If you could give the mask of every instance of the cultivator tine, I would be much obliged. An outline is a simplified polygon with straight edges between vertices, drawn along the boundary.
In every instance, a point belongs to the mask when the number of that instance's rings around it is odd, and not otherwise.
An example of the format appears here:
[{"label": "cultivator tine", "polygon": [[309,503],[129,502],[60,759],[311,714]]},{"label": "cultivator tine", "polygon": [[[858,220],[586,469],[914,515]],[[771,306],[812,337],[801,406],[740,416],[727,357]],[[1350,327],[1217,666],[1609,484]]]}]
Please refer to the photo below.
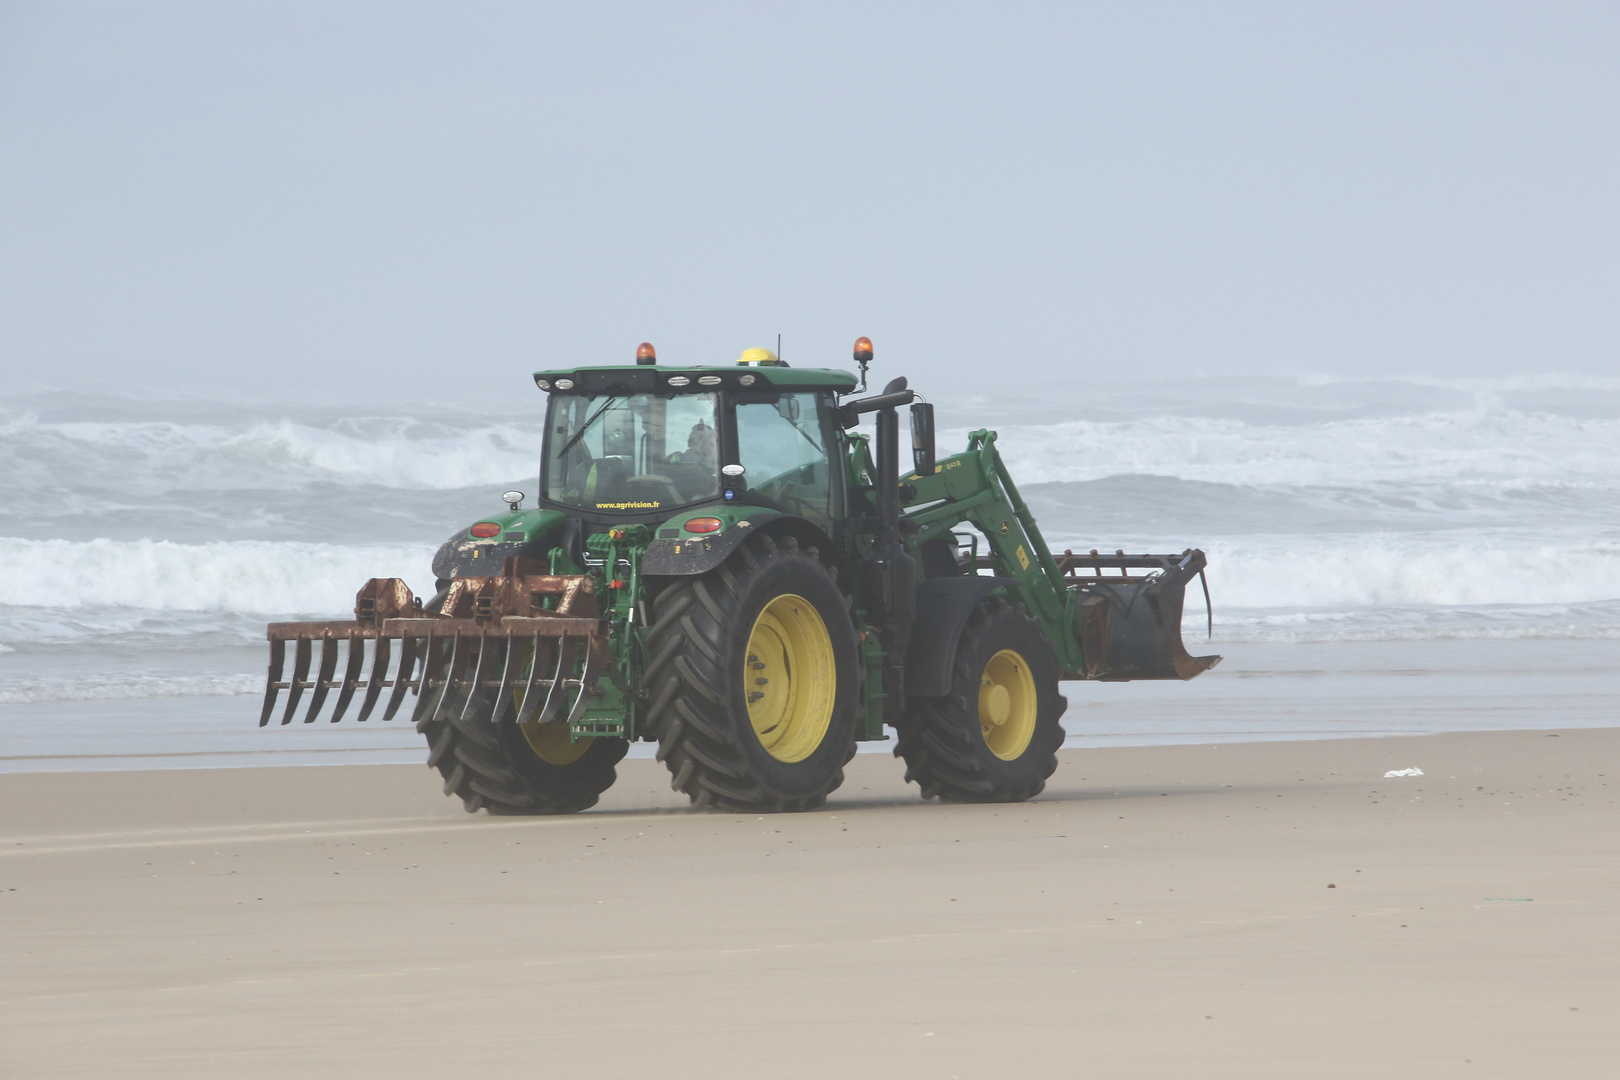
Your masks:
[{"label": "cultivator tine", "polygon": [[513,658],[517,651],[516,640],[509,630],[506,635],[506,649],[501,678],[495,698],[495,705],[490,714],[491,723],[498,723],[506,705],[511,673],[514,667]]},{"label": "cultivator tine", "polygon": [[270,642],[270,658],[265,697],[259,722],[260,727],[266,726],[273,712],[278,693],[278,686],[283,674],[285,654],[285,640],[275,639]]},{"label": "cultivator tine", "polygon": [[294,672],[289,687],[289,700],[281,720],[283,726],[290,723],[294,715],[303,690],[308,683],[307,678],[311,660],[312,649],[311,640],[306,637],[298,637],[295,646]]},{"label": "cultivator tine", "polygon": [[[411,685],[416,666],[417,652],[417,638],[407,636],[403,641],[398,671],[395,676],[394,687],[383,717],[385,723],[394,717],[404,699],[406,690]],[[383,673],[386,674],[386,652],[383,656]],[[387,640],[379,638],[379,647]],[[423,681],[426,677],[426,669],[424,664]]]},{"label": "cultivator tine", "polygon": [[528,654],[528,675],[523,680],[523,696],[517,702],[517,713],[514,717],[515,724],[522,724],[524,716],[528,716],[528,699],[531,693],[535,693],[535,683],[539,676],[539,636],[537,632]]},{"label": "cultivator tine", "polygon": [[566,722],[571,726],[578,721],[584,710],[587,699],[595,682],[599,668],[596,651],[591,646],[591,642],[587,640],[585,644],[585,664],[581,675],[579,691]]},{"label": "cultivator tine", "polygon": [[[416,719],[420,730],[422,724],[433,719],[433,714],[426,706],[433,688],[433,680],[438,669],[443,646],[443,638],[436,636],[430,630],[425,640],[423,663],[417,690],[420,699],[416,711],[419,715]],[[396,680],[395,697],[399,695],[398,684]]]},{"label": "cultivator tine", "polygon": [[471,714],[482,676],[485,658],[489,648],[490,635],[486,632],[480,632],[478,649],[472,677],[460,716],[460,721],[465,722]]},{"label": "cultivator tine", "polygon": [[529,715],[529,704],[538,685],[541,662],[541,634],[537,632],[534,636],[530,662],[529,674],[525,682],[524,693],[516,715],[516,722],[520,724],[527,722]]},{"label": "cultivator tine", "polygon": [[440,687],[438,697],[428,715],[434,720],[438,719],[451,686],[455,679],[461,655],[461,634],[458,629],[452,636],[450,655],[444,678]]},{"label": "cultivator tine", "polygon": [[348,657],[339,697],[335,706],[331,722],[336,723],[342,718],[357,688],[365,657],[365,639],[352,630],[348,637]]},{"label": "cultivator tine", "polygon": [[568,637],[563,637],[558,648],[559,657],[557,667],[543,707],[538,718],[539,723],[550,723],[555,721],[562,702],[565,700],[565,688],[566,678],[573,665],[576,650],[575,639]]},{"label": "cultivator tine", "polygon": [[[391,648],[390,638],[379,636],[375,641],[371,669],[366,681],[366,688],[357,722],[367,721],[381,694],[388,671]],[[340,711],[344,702],[340,701]]]},{"label": "cultivator tine", "polygon": [[336,667],[339,644],[339,640],[329,633],[321,638],[321,654],[317,677],[314,683],[310,705],[305,715],[304,724],[312,723],[317,716],[331,686]]}]

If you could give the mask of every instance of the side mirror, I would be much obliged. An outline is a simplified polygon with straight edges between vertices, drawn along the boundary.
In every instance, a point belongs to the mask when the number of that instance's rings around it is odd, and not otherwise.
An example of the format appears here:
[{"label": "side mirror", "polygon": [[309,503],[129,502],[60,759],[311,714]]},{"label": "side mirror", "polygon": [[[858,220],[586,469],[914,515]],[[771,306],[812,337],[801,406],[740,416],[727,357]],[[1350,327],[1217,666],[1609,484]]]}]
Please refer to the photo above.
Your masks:
[{"label": "side mirror", "polygon": [[936,470],[936,453],[933,404],[918,401],[910,406],[910,420],[914,471],[920,476],[931,476]]},{"label": "side mirror", "polygon": [[796,394],[784,394],[778,401],[776,407],[778,414],[784,419],[790,422],[797,421],[802,413],[799,398]]}]

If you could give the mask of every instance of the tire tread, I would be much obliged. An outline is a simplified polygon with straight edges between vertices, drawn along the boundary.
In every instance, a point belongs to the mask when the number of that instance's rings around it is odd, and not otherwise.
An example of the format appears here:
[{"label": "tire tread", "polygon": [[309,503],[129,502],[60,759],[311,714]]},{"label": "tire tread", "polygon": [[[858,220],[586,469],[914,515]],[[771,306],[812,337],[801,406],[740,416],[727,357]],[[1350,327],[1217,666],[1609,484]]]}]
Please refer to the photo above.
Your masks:
[{"label": "tire tread", "polygon": [[1057,764],[1056,752],[1065,737],[1059,720],[1068,703],[1057,691],[1057,666],[1043,642],[1043,656],[1026,656],[1026,661],[1048,668],[1046,675],[1036,674],[1038,716],[1029,747],[1015,762],[1005,763],[991,754],[980,733],[977,709],[980,673],[986,660],[1009,639],[1041,640],[1039,626],[1020,606],[999,597],[988,597],[975,608],[958,642],[950,689],[943,697],[910,699],[894,752],[906,762],[905,780],[918,784],[923,798],[957,802],[1020,802],[1039,795]]}]

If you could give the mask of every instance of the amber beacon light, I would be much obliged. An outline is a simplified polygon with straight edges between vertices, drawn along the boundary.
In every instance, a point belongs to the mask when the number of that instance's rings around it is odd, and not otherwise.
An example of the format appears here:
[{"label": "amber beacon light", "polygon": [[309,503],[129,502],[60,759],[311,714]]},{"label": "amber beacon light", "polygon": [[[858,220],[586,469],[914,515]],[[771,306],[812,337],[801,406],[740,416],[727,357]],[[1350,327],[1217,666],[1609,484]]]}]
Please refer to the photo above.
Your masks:
[{"label": "amber beacon light", "polygon": [[655,365],[657,360],[655,347],[649,342],[643,342],[638,347],[636,353],[636,361],[638,365]]},{"label": "amber beacon light", "polygon": [[863,336],[856,339],[853,352],[853,358],[860,363],[870,363],[873,357],[873,346],[871,340],[867,337]]}]

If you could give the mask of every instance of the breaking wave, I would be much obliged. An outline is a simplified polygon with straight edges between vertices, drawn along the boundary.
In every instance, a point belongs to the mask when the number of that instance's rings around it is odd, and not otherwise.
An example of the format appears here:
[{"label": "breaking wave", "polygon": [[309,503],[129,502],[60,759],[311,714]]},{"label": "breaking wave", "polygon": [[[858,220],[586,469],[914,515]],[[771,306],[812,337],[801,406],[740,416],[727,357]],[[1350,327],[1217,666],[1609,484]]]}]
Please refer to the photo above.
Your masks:
[{"label": "breaking wave", "polygon": [[82,542],[0,538],[0,605],[58,609],[126,609],[162,611],[339,614],[352,609],[354,593],[367,578],[395,576],[408,580],[419,592],[431,584],[432,545],[355,546],[257,541],[216,541],[192,545],[166,540],[94,540]]},{"label": "breaking wave", "polygon": [[[1143,474],[1236,485],[1295,486],[1391,483],[1510,485],[1616,483],[1620,448],[1620,406],[1611,387],[1567,381],[1522,380],[1462,392],[1451,382],[1447,394],[1398,406],[1388,397],[1392,386],[1406,393],[1427,383],[1275,382],[1247,396],[1186,399],[1048,396],[1036,405],[1038,413],[1003,415],[999,427],[1001,449],[1020,485]],[[0,403],[0,470],[8,486],[39,494],[102,488],[122,493],[286,490],[321,482],[429,492],[503,483],[536,473],[540,441],[540,406],[498,414],[424,409],[412,415],[348,415],[311,409],[294,418],[263,406],[172,407],[170,418],[151,419],[163,406],[129,401],[73,409],[51,401]],[[941,433],[942,452],[965,442],[968,426],[950,426]],[[1543,401],[1526,393],[1534,385],[1564,386],[1564,395]],[[946,409],[940,419],[984,414],[979,402]],[[1345,387],[1379,387],[1384,395],[1363,400]]]},{"label": "breaking wave", "polygon": [[1371,536],[1332,539],[1309,537],[1292,544],[1271,536],[1250,544],[1235,538],[1209,544],[1212,584],[1223,602],[1239,608],[1301,610],[1351,610],[1374,608],[1465,608],[1514,605],[1573,605],[1620,600],[1620,542],[1524,543],[1449,537]]},{"label": "breaking wave", "polygon": [[264,682],[262,674],[215,673],[192,675],[154,675],[138,672],[90,673],[70,677],[13,675],[0,679],[0,705],[60,701],[112,701],[136,698],[206,697],[262,694]]},{"label": "breaking wave", "polygon": [[[1288,612],[1248,609],[1218,609],[1212,635],[1215,643],[1285,643],[1540,640],[1620,640],[1620,602],[1567,605],[1514,605],[1471,609],[1397,608]],[[1205,632],[1204,612],[1198,604],[1183,621],[1183,633],[1190,651],[1197,653]]]},{"label": "breaking wave", "polygon": [[[997,442],[1019,484],[1089,480],[1124,474],[1144,474],[1242,486],[1365,486],[1370,484],[1477,485],[1517,487],[1615,484],[1620,456],[1620,419],[1581,417],[1501,409],[1348,419],[1291,416],[1287,421],[1168,415],[1113,421],[1079,419],[1003,430]],[[946,446],[965,440],[966,430],[949,432]]]},{"label": "breaking wave", "polygon": [[0,421],[0,467],[10,471],[14,481],[40,488],[105,484],[120,491],[282,489],[319,481],[368,484],[397,489],[449,489],[498,482],[537,471],[540,441],[539,418],[490,421],[475,417],[428,419],[395,416],[338,418],[320,424],[283,418],[240,417],[236,423],[116,420],[47,420],[34,413],[21,413]]},{"label": "breaking wave", "polygon": [[[232,619],[288,613],[337,616],[351,609],[355,590],[369,577],[399,576],[423,593],[430,585],[432,545],[354,546],[256,541],[216,541],[198,544],[148,540],[39,541],[0,537],[0,603],[11,610],[0,622],[0,643],[136,638],[157,646],[168,637],[196,633],[196,623],[165,614],[207,613],[211,632],[243,633]],[[1440,610],[1595,604],[1620,600],[1620,541],[1524,543],[1515,538],[1375,534],[1358,536],[1268,536],[1208,541],[1211,589],[1222,621],[1226,610],[1353,613],[1377,609]]]}]

